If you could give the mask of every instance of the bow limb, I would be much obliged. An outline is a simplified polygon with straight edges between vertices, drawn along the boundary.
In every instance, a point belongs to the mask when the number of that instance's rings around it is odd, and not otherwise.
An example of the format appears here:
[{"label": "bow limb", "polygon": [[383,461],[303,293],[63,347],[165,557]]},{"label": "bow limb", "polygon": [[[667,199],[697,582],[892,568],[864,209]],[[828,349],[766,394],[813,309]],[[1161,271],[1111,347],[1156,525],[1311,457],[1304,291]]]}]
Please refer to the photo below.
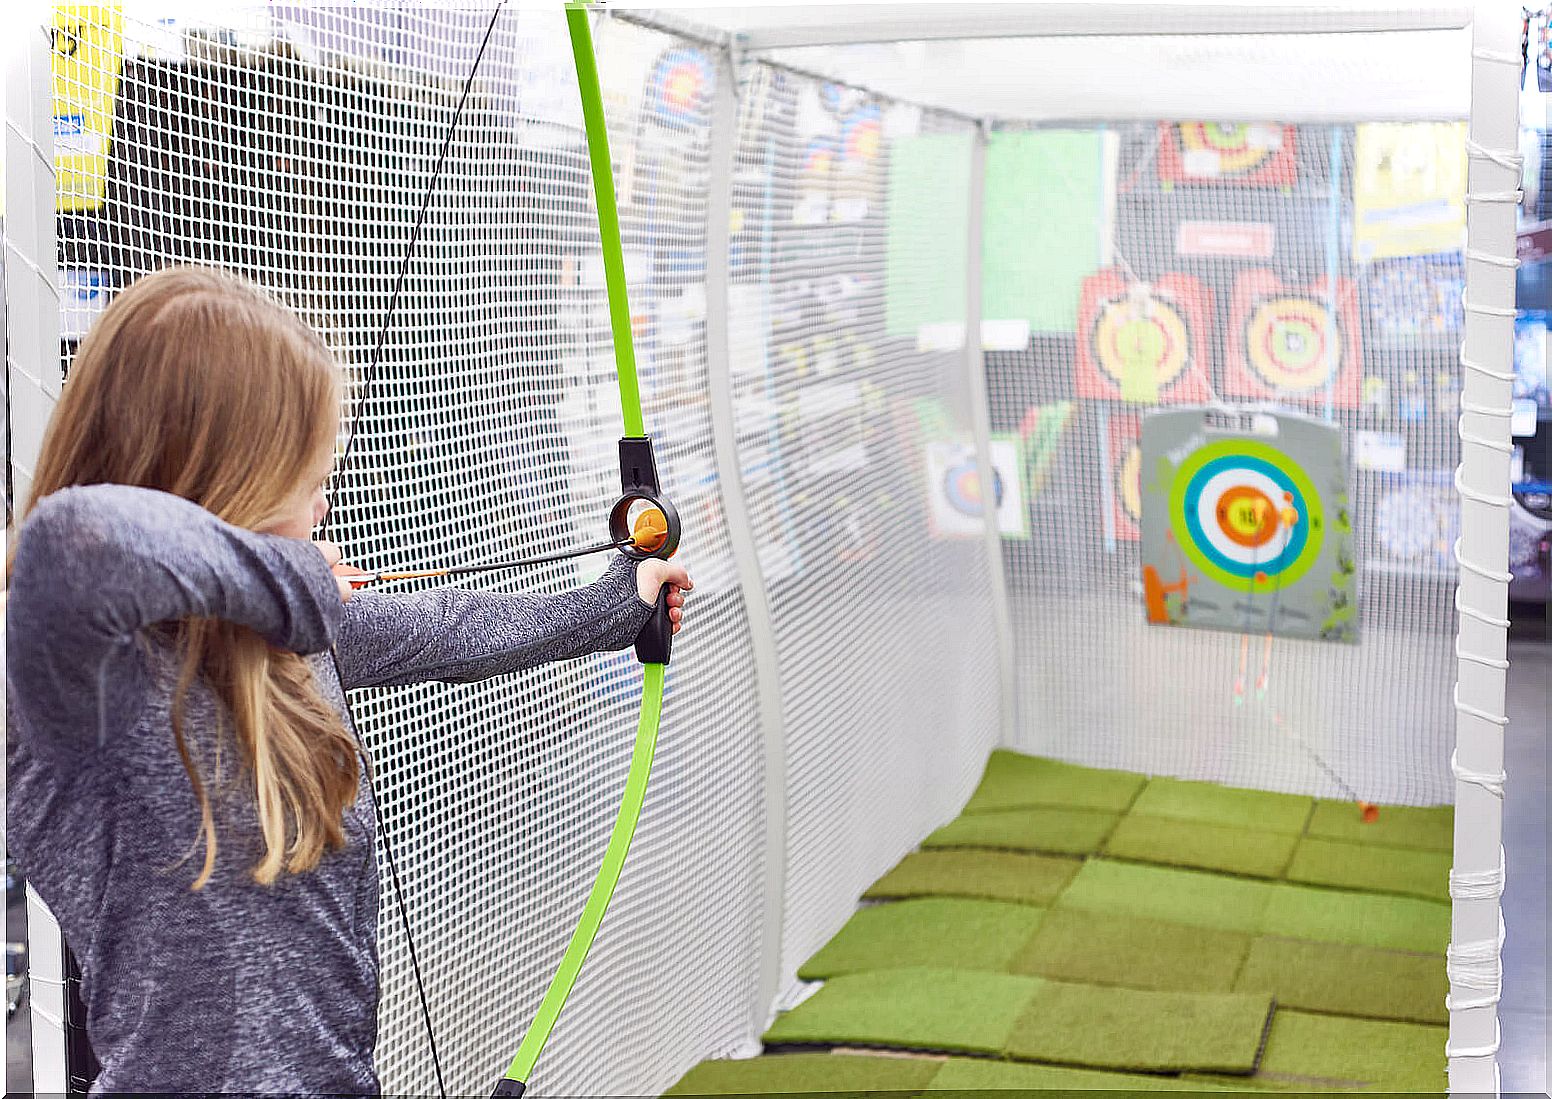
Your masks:
[{"label": "bow limb", "polygon": [[[520,1097],[576,981],[603,920],[624,865],[642,809],[656,745],[671,636],[664,585],[652,616],[637,642],[637,652],[645,667],[638,727],[625,790],[600,869],[558,969],[511,1064],[492,1094]],[[660,555],[671,553],[678,540],[677,517],[660,497],[651,445],[644,428],[625,279],[623,250],[601,92],[586,5],[570,4],[565,12],[575,59],[595,191],[625,436],[621,441],[622,504],[639,499],[666,509],[673,531]]]}]

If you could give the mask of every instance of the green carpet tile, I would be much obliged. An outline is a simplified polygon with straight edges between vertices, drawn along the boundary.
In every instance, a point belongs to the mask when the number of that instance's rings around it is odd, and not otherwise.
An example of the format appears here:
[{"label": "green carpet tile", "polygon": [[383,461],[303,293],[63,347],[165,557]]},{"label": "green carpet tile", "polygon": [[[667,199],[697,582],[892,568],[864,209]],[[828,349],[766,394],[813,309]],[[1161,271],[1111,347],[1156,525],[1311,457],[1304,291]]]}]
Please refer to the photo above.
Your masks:
[{"label": "green carpet tile", "polygon": [[1119,819],[1116,813],[1081,809],[1035,808],[962,815],[931,834],[923,843],[923,848],[990,848],[1066,854],[1088,854],[1098,850]]},{"label": "green carpet tile", "polygon": [[986,1059],[952,1058],[945,1062],[928,1087],[927,1091],[1048,1090],[1100,1090],[1122,1092],[1189,1091],[1223,1092],[1236,1089],[1219,1084],[1189,1081],[1177,1076],[1126,1074]]},{"label": "green carpet tile", "polygon": [[1146,781],[1142,776],[1119,771],[1098,770],[998,749],[991,754],[981,782],[965,807],[965,812],[971,813],[1043,806],[1121,811],[1127,808]]},{"label": "green carpet tile", "polygon": [[1135,861],[1212,870],[1253,877],[1274,878],[1282,876],[1299,841],[1294,835],[1159,817],[1149,817],[1132,813],[1122,818],[1106,842],[1103,852],[1108,856]]},{"label": "green carpet tile", "polygon": [[844,1044],[997,1054],[1003,1050],[1013,1026],[1040,982],[1030,978],[981,972],[918,968],[881,970],[834,978],[807,1000],[777,1018],[763,1039],[768,1044]]},{"label": "green carpet tile", "polygon": [[943,1065],[936,1059],[814,1053],[768,1055],[744,1060],[702,1062],[664,1094],[668,1096],[718,1095],[753,1095],[776,1096],[786,1094],[837,1093],[861,1095],[873,1092],[918,1092],[926,1087]]},{"label": "green carpet tile", "polygon": [[1248,994],[1155,992],[1043,981],[1014,1027],[1006,1048],[1010,1057],[1104,1068],[1155,1071],[1199,1070],[1250,1073],[1256,1066],[1273,1004],[1269,994]]},{"label": "green carpet tile", "polygon": [[1279,883],[1273,885],[1260,930],[1266,935],[1312,941],[1441,954],[1445,952],[1449,941],[1451,905],[1417,898],[1351,892]]},{"label": "green carpet tile", "polygon": [[1320,1090],[1322,1085],[1363,1086],[1373,1090],[1415,1090],[1442,1091],[1447,1087],[1445,1047],[1447,1028],[1396,1022],[1331,1017],[1286,1010],[1277,1010],[1257,1075],[1301,1085],[1308,1090]]},{"label": "green carpet tile", "polygon": [[1059,908],[1051,910],[1027,946],[1013,959],[1010,968],[1016,972],[1064,981],[1144,989],[1201,992],[1225,992],[1233,990],[1235,977],[1251,946],[1251,937],[1243,932],[1216,930],[1104,913]]},{"label": "green carpet tile", "polygon": [[1448,877],[1453,861],[1453,853],[1380,847],[1306,836],[1298,845],[1286,874],[1289,881],[1382,893],[1391,893],[1448,901]]},{"label": "green carpet tile", "polygon": [[1264,913],[1277,884],[1198,871],[1158,867],[1101,859],[1088,860],[1056,903],[1056,907],[1131,916],[1193,926],[1254,933],[1261,929]]},{"label": "green carpet tile", "polygon": [[1048,906],[1065,887],[1082,864],[1077,859],[1016,852],[969,849],[943,849],[913,852],[863,894],[865,899],[885,899],[927,896],[962,896]]},{"label": "green carpet tile", "polygon": [[1044,914],[1043,909],[1015,903],[954,898],[924,898],[865,907],[856,912],[839,932],[797,971],[803,980],[819,980],[862,971],[916,966],[966,970],[1006,970],[1014,957],[1028,944]]},{"label": "green carpet tile", "polygon": [[1448,987],[1444,962],[1439,956],[1273,938],[1255,940],[1233,986],[1238,991],[1270,992],[1281,1007],[1322,1013],[1424,1023],[1447,1023],[1448,1015],[1443,1003]]},{"label": "green carpet tile", "polygon": [[1308,835],[1354,843],[1445,852],[1453,851],[1453,807],[1448,805],[1431,807],[1381,807],[1376,822],[1363,823],[1359,809],[1351,802],[1322,800],[1318,802],[1308,828]]},{"label": "green carpet tile", "polygon": [[1220,786],[1212,783],[1188,781],[1170,778],[1153,778],[1130,808],[1133,814],[1296,835],[1302,833],[1314,803],[1311,797]]}]

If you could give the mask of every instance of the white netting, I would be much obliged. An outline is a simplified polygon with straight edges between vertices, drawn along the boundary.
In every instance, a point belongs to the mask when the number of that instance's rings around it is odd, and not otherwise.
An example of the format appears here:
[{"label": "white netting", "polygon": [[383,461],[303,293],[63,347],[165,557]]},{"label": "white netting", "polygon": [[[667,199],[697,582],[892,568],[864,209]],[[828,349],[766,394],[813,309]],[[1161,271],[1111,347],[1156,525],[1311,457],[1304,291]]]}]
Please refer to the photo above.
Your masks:
[{"label": "white netting", "polygon": [[[993,580],[975,515],[974,438],[965,348],[973,124],[759,61],[731,64],[722,47],[607,19],[597,29],[648,424],[686,529],[683,557],[698,581],[688,631],[675,649],[657,763],[636,843],[604,931],[534,1080],[551,1093],[641,1093],[669,1083],[698,1059],[748,1046],[763,1021],[761,944],[779,940],[781,982],[847,918],[861,889],[961,805],[999,731]],[[1023,496],[1001,542],[1016,644],[1017,748],[1089,763],[1280,789],[1423,803],[1449,798],[1452,498],[1459,327],[1459,256],[1356,263],[1351,225],[1359,130],[1352,124],[1256,127],[1287,143],[1270,184],[1204,183],[1158,159],[1172,127],[1128,122],[1063,129],[1002,126],[989,134],[985,204],[987,383],[994,455],[1013,453]],[[351,558],[366,565],[469,561],[594,541],[613,490],[619,411],[593,202],[568,45],[559,12],[503,11],[432,202],[334,518]],[[60,173],[66,338],[77,338],[113,291],[165,262],[225,264],[284,293],[327,333],[358,377],[373,344],[413,222],[492,7],[214,5],[196,29],[128,18],[105,174]],[[1142,402],[1093,393],[1076,381],[1081,283],[1110,268],[1126,283],[1185,273],[1213,291],[1207,395],[1242,401],[1225,377],[1235,284],[1258,267],[1295,290],[1331,276],[1351,283],[1361,347],[1356,400],[1334,397],[1329,413],[1356,449],[1359,430],[1400,437],[1402,469],[1353,473],[1362,641],[1356,646],[1277,640],[1269,652],[1265,703],[1234,705],[1239,636],[1145,625],[1121,474]],[[620,653],[472,686],[377,691],[356,701],[398,858],[450,1088],[485,1089],[516,1047],[582,907],[622,790],[640,686],[632,657]],[[388,1092],[428,1092],[434,1084],[404,939],[384,883],[381,1072]],[[707,380],[727,371],[740,470],[772,616],[751,622],[722,509]],[[762,724],[753,637],[773,639],[784,727]],[[563,589],[588,579],[590,566],[570,563],[469,585]],[[708,346],[706,281],[727,264],[727,356]],[[712,126],[713,96],[732,77],[739,97],[728,128]],[[726,217],[731,251],[708,262],[707,219]],[[764,774],[765,737],[782,737],[783,774]],[[85,98],[119,71],[108,58],[75,90]],[[717,155],[732,159],[730,193],[709,193]],[[783,819],[780,864],[768,861],[766,819]],[[764,925],[768,889],[780,893],[780,934]],[[1402,314],[1439,318],[1420,332]]]}]

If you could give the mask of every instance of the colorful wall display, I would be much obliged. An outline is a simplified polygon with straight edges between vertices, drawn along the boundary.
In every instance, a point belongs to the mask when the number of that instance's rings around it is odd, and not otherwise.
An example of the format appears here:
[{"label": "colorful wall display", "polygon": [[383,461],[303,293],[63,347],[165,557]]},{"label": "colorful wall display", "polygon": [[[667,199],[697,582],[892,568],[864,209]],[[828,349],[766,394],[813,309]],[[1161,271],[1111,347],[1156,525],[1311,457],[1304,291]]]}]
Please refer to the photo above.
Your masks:
[{"label": "colorful wall display", "polygon": [[715,69],[710,56],[703,50],[689,46],[675,46],[664,51],[654,64],[646,85],[646,109],[658,124],[673,127],[689,127],[701,124],[708,109],[715,80]]},{"label": "colorful wall display", "polygon": [[1166,188],[1176,184],[1223,184],[1260,187],[1291,187],[1297,179],[1296,132],[1293,126],[1277,124],[1188,122],[1159,124],[1158,178]]},{"label": "colorful wall display", "polygon": [[[980,478],[975,446],[964,440],[937,439],[926,442],[925,459],[928,495],[929,534],[936,538],[968,538],[980,535],[984,529],[987,502]],[[1019,436],[1002,434],[991,437],[989,451],[993,477],[993,506],[998,531],[1004,538],[1025,539],[1030,537],[1029,513],[1023,483],[1024,452]]]},{"label": "colorful wall display", "polygon": [[1379,339],[1404,344],[1421,339],[1458,339],[1463,325],[1464,257],[1460,252],[1440,255],[1394,258],[1375,262],[1364,267],[1365,302],[1371,329]]},{"label": "colorful wall display", "polygon": [[59,5],[54,8],[51,36],[52,45],[53,109],[57,210],[75,212],[97,210],[105,199],[112,128],[123,63],[122,8],[91,5]]},{"label": "colorful wall display", "polygon": [[1369,123],[1356,126],[1353,192],[1354,205],[1353,254],[1360,263],[1392,257],[1459,251],[1465,240],[1466,127],[1464,123]]},{"label": "colorful wall display", "polygon": [[1373,565],[1379,569],[1452,575],[1455,570],[1453,547],[1459,533],[1459,500],[1453,486],[1453,474],[1446,471],[1410,471],[1403,473],[1377,476],[1375,481],[1374,534],[1372,542],[1377,551]]},{"label": "colorful wall display", "polygon": [[1289,286],[1271,270],[1256,269],[1240,273],[1234,285],[1227,335],[1226,366],[1222,390],[1226,396],[1267,400],[1326,402],[1345,408],[1357,407],[1361,398],[1362,344],[1356,287],[1350,279],[1337,279],[1335,312],[1324,276],[1305,286]]},{"label": "colorful wall display", "polygon": [[1144,419],[1141,432],[1142,564],[1146,617],[1151,623],[1344,642],[1357,641],[1357,599],[1346,462],[1341,427],[1295,413],[1257,414],[1246,422],[1218,428],[1207,408],[1157,411]]},{"label": "colorful wall display", "polygon": [[1205,402],[1210,396],[1212,294],[1206,286],[1193,276],[1170,273],[1146,285],[1131,280],[1118,268],[1107,268],[1081,281],[1075,386],[1078,397],[1148,404]]}]

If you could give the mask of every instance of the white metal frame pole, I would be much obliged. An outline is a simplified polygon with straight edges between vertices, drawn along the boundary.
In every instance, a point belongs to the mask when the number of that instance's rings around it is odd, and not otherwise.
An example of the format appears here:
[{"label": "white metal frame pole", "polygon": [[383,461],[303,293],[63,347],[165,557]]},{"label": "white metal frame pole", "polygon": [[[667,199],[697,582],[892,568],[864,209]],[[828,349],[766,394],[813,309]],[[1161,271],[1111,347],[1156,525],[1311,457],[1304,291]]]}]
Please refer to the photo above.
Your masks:
[{"label": "white metal frame pole", "polygon": [[[60,316],[55,223],[51,17],[49,5],[30,0],[11,26],[6,47],[4,265],[7,350],[6,361],[13,509],[30,498],[33,474],[45,427],[61,391],[59,347]],[[34,1093],[64,1093],[67,1089],[65,1034],[64,945],[56,920],[28,887],[28,972]]]},{"label": "white metal frame pole", "polygon": [[731,373],[731,337],[729,315],[731,189],[739,129],[738,71],[729,50],[721,49],[712,105],[706,267],[708,397],[719,492],[742,592],[755,671],[759,718],[764,742],[765,891],[757,1003],[751,1005],[751,1044],[767,1027],[782,987],[782,949],[786,864],[786,733],[778,656],[770,608],[742,474]]},{"label": "white metal frame pole", "polygon": [[1502,840],[1507,622],[1510,414],[1515,293],[1516,211],[1519,196],[1518,111],[1520,88],[1520,19],[1518,9],[1482,0],[1473,27],[1472,101],[1468,145],[1465,337],[1462,347],[1461,460],[1455,479],[1461,499],[1461,537],[1455,550],[1459,565],[1455,752],[1451,762],[1456,779],[1452,935],[1449,951],[1449,1081],[1453,1093],[1497,1093],[1498,1003],[1501,987],[1503,857]]},{"label": "white metal frame pole", "polygon": [[990,126],[982,122],[972,134],[968,223],[965,346],[965,367],[983,508],[985,541],[997,656],[999,719],[999,745],[1012,747],[1016,731],[1016,694],[1014,688],[1014,646],[1005,572],[995,502],[995,473],[990,454],[990,416],[982,330],[985,175]]}]

